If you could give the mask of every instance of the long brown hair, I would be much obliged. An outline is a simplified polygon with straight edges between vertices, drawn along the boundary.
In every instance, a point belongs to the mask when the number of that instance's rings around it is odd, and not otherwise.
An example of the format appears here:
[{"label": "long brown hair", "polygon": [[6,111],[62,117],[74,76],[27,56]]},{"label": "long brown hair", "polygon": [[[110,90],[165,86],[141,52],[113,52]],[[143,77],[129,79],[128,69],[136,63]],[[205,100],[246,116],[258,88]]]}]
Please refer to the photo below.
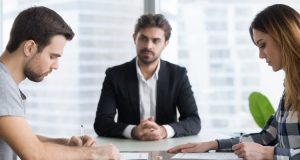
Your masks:
[{"label": "long brown hair", "polygon": [[285,110],[291,105],[293,111],[298,111],[298,118],[300,121],[300,16],[298,12],[292,8],[286,5],[280,4],[275,4],[264,9],[264,10],[257,14],[251,25],[249,29],[252,40],[254,43],[253,36],[253,29],[255,29],[270,35],[281,49],[283,69],[285,72],[285,78],[284,82],[285,88],[285,98],[284,96],[285,104]]}]

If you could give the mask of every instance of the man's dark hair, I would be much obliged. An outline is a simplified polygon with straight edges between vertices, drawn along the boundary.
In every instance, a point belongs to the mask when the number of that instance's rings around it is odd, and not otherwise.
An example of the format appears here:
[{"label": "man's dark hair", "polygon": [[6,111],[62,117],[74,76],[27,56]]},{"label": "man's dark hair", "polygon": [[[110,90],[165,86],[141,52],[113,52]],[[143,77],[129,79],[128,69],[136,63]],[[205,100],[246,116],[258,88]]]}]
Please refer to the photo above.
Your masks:
[{"label": "man's dark hair", "polygon": [[74,32],[72,30],[59,14],[52,10],[48,8],[40,6],[41,7],[32,7],[25,10],[20,13],[16,18],[13,24],[10,34],[10,38],[8,43],[6,47],[6,50],[11,53],[17,49],[23,41],[30,40],[34,40],[38,47],[38,52],[42,51],[50,42],[51,38],[56,35],[64,35],[67,40],[71,40],[74,36]]},{"label": "man's dark hair", "polygon": [[169,40],[169,39],[171,35],[171,31],[172,29],[169,23],[165,17],[161,14],[143,14],[138,20],[136,25],[135,26],[134,35],[135,35],[142,29],[150,27],[157,27],[163,29],[165,33],[165,37],[166,41]]}]

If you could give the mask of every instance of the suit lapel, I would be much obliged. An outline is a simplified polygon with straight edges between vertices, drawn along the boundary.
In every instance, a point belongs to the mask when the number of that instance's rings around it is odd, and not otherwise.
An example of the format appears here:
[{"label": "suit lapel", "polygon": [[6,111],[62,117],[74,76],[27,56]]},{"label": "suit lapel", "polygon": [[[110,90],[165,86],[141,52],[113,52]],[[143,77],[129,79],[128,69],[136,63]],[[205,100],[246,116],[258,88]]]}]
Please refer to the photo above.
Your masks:
[{"label": "suit lapel", "polygon": [[164,98],[166,97],[167,93],[166,94],[167,90],[168,78],[167,74],[168,74],[166,70],[166,62],[162,60],[161,61],[159,73],[157,84],[157,89],[156,106],[156,122],[160,123],[162,121],[159,119],[164,117],[160,116],[162,111],[166,111],[162,108],[165,107],[166,103],[164,103],[165,99]]},{"label": "suit lapel", "polygon": [[134,117],[135,121],[139,122],[140,120],[140,116],[139,99],[139,92],[138,83],[136,67],[136,60],[135,58],[129,63],[128,76],[128,88],[129,98],[134,111],[134,115],[130,115],[133,117]]}]

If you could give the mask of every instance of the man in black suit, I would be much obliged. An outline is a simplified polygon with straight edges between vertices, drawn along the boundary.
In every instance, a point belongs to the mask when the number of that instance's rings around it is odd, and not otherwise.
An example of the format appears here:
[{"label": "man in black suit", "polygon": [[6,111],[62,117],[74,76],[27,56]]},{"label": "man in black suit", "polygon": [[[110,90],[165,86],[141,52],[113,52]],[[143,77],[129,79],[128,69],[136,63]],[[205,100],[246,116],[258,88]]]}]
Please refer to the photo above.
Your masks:
[{"label": "man in black suit", "polygon": [[[134,31],[133,37],[137,52],[137,56],[132,61],[107,69],[101,95],[99,102],[94,125],[94,129],[99,136],[122,137],[131,138],[141,140],[158,140],[166,138],[193,135],[199,133],[201,126],[196,104],[187,75],[187,72],[185,68],[160,59],[160,56],[163,50],[168,44],[171,33],[171,27],[163,15],[159,14],[145,14],[139,18]],[[117,112],[118,114],[117,122],[113,121]],[[179,111],[179,122],[177,119],[177,111]]]}]

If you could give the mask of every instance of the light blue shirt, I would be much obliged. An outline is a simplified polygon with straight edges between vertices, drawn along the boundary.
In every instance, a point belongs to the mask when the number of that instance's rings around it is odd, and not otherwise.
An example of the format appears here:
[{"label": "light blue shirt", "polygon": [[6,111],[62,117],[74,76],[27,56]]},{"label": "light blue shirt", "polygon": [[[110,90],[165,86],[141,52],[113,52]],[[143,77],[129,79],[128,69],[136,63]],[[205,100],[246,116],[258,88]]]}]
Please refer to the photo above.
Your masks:
[{"label": "light blue shirt", "polygon": [[[14,81],[6,67],[0,62],[0,117],[3,116],[12,116],[25,117],[25,100],[26,98],[19,89],[15,81]],[[17,156],[10,146],[0,137],[0,159],[7,160],[17,160]]]}]

